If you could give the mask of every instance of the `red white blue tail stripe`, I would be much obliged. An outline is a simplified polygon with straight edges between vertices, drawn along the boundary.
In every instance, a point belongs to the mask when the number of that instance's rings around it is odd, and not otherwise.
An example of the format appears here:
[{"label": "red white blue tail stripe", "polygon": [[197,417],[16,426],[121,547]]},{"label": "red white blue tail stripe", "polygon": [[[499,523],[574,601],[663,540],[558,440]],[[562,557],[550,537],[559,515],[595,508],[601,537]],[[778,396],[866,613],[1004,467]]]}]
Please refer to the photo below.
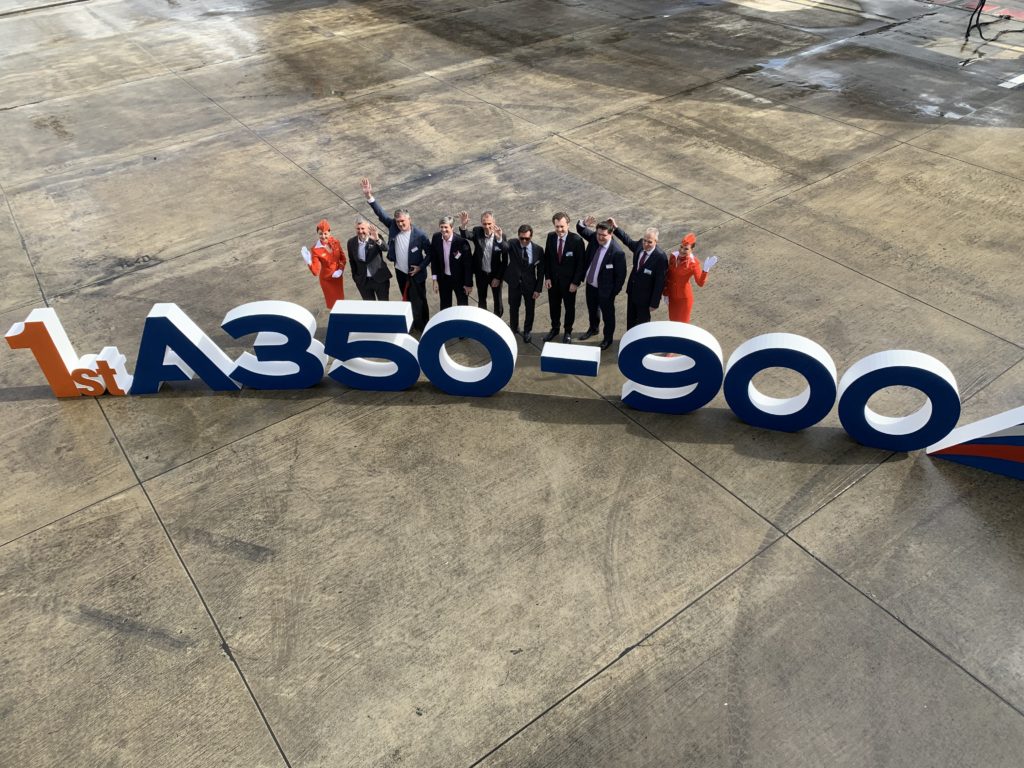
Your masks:
[{"label": "red white blue tail stripe", "polygon": [[1024,480],[1024,406],[954,429],[947,437],[927,449],[927,454],[936,457]]}]

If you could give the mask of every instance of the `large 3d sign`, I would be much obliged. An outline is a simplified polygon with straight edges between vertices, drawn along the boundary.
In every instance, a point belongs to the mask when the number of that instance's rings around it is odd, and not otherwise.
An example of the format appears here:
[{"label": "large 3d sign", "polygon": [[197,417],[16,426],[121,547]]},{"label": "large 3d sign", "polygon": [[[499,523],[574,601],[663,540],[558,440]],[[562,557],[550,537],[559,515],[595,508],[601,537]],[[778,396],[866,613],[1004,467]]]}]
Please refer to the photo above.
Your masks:
[{"label": "large 3d sign", "polygon": [[[233,360],[175,304],[156,304],[146,318],[133,374],[127,373],[125,356],[112,346],[79,358],[52,308],[37,309],[5,334],[11,348],[31,350],[56,397],[155,394],[164,383],[199,378],[214,390],[307,388],[329,376],[348,387],[366,390],[403,390],[414,386],[422,372],[439,390],[459,396],[490,396],[504,388],[513,376],[518,349],[511,330],[493,314],[475,307],[451,307],[432,317],[418,341],[409,334],[413,314],[407,302],[338,301],[331,310],[324,344],[315,339],[316,322],[310,311],[289,302],[260,300],[229,310],[220,327],[235,340],[254,335],[252,350]],[[687,413],[705,406],[721,391],[737,417],[754,427],[795,433],[819,423],[837,404],[840,422],[852,438],[866,445],[895,452],[927,449],[930,454],[1024,479],[1024,407],[954,430],[961,411],[956,379],[947,367],[930,355],[908,350],[882,351],[858,360],[838,379],[836,366],[826,350],[808,338],[788,333],[768,333],[741,344],[724,363],[721,346],[712,334],[697,326],[671,321],[654,321],[631,328],[621,339],[617,360],[625,380],[620,397],[634,409],[669,414]],[[596,377],[600,363],[599,348],[547,343],[541,353],[542,371]],[[874,394],[893,385],[914,388],[926,396],[926,404],[909,416],[891,417],[876,413],[867,404]],[[754,385],[755,375],[769,368],[792,369],[807,382],[802,392],[787,398],[768,397]],[[457,338],[474,339],[488,351],[490,361],[480,366],[465,366],[450,358],[444,343]]]}]

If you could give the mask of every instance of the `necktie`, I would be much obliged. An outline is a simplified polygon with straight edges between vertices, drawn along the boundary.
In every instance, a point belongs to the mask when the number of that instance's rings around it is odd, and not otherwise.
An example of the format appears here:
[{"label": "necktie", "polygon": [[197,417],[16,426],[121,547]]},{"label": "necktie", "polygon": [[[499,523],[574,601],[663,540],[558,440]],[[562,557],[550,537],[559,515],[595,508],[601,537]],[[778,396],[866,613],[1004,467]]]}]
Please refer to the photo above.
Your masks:
[{"label": "necktie", "polygon": [[358,257],[366,266],[366,271],[367,277],[372,277],[374,273],[374,269],[367,263],[366,255],[367,241],[359,240],[358,243]]},{"label": "necktie", "polygon": [[638,271],[643,269],[648,254],[645,250],[641,255],[638,266]]},{"label": "necktie", "polygon": [[563,256],[564,240],[563,238],[559,238],[557,252],[557,260],[560,265],[562,262]]},{"label": "necktie", "polygon": [[594,256],[588,275],[587,281],[592,284],[596,282],[596,277],[599,264],[605,247],[601,247]]}]

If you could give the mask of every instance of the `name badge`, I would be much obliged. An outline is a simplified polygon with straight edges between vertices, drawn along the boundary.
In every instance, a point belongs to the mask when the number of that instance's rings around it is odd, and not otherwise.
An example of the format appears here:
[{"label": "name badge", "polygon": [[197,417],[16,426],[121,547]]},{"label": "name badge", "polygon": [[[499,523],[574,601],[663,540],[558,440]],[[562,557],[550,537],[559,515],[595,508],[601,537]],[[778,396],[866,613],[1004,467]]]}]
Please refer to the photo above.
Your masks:
[{"label": "name badge", "polygon": [[563,258],[569,258],[573,256],[573,252],[571,251],[568,251],[563,253]]},{"label": "name badge", "polygon": [[419,249],[418,247],[414,247],[410,249],[410,253],[414,253],[418,251]]},{"label": "name badge", "polygon": [[454,257],[456,261],[457,260],[461,258],[461,254],[457,253]]},{"label": "name badge", "polygon": [[643,273],[647,275],[651,275],[652,273],[651,269],[646,269],[646,267],[643,271]]},{"label": "name badge", "polygon": [[614,266],[614,264],[606,264],[604,268],[607,269],[612,269]]}]

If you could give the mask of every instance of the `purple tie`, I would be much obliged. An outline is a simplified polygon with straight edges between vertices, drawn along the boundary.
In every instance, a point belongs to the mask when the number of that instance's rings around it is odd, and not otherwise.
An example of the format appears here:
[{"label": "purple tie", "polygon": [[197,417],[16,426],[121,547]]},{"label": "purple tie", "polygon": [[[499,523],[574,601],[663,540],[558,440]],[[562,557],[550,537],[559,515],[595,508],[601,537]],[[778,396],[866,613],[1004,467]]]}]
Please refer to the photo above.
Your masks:
[{"label": "purple tie", "polygon": [[638,271],[643,269],[648,254],[645,250],[641,256],[638,266]]},{"label": "purple tie", "polygon": [[594,256],[592,265],[589,271],[587,280],[589,284],[596,282],[596,276],[601,256],[604,251],[603,245]]}]

